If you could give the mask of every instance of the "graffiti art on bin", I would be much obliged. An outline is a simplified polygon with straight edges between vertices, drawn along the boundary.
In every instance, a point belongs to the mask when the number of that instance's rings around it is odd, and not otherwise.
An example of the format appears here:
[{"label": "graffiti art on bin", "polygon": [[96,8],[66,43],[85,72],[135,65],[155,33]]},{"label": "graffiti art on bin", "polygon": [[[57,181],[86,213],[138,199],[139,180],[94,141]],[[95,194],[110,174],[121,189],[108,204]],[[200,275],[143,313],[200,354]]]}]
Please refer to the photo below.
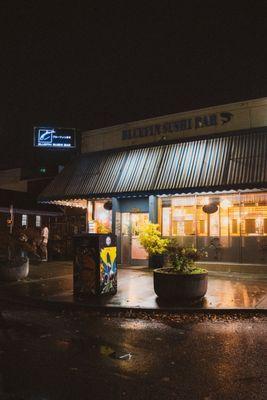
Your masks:
[{"label": "graffiti art on bin", "polygon": [[101,249],[100,256],[100,294],[109,293],[116,293],[117,287],[117,268],[116,251],[116,247],[105,247]]}]

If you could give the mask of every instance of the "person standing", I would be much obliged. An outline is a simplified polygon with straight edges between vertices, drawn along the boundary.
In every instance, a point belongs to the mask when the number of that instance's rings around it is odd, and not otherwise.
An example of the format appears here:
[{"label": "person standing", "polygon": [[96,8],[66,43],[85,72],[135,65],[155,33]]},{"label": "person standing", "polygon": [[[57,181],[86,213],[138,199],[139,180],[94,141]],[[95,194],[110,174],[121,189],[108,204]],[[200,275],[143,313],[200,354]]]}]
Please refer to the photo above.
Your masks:
[{"label": "person standing", "polygon": [[45,225],[42,226],[41,237],[41,245],[42,257],[42,261],[48,261],[48,248],[47,250],[49,235],[49,230],[47,226]]}]

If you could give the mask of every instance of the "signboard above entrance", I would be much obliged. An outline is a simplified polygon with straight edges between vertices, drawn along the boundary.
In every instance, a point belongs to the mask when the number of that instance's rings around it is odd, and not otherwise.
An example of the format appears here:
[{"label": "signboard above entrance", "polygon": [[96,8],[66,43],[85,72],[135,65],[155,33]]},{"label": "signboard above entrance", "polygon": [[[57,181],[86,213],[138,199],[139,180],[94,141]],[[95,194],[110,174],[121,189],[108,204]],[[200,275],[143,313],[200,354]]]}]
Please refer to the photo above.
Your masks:
[{"label": "signboard above entrance", "polygon": [[62,149],[68,149],[75,148],[76,144],[75,129],[71,128],[64,128],[38,127],[34,127],[34,146],[39,148]]},{"label": "signboard above entrance", "polygon": [[207,115],[199,116],[193,117],[195,118],[180,119],[168,122],[161,124],[152,124],[144,127],[140,127],[131,129],[127,129],[122,131],[122,140],[133,139],[133,138],[150,136],[161,135],[168,133],[184,131],[193,129],[198,129],[213,126],[222,125],[227,123],[235,116],[230,112],[222,112],[220,113],[215,113]]},{"label": "signboard above entrance", "polygon": [[227,133],[235,134],[244,131],[252,132],[255,128],[267,128],[267,98],[257,99],[211,107],[190,111],[151,118],[88,131],[82,133],[81,152],[85,153],[127,147],[137,147],[146,145],[161,144],[165,143],[205,137],[212,135],[219,135]]}]

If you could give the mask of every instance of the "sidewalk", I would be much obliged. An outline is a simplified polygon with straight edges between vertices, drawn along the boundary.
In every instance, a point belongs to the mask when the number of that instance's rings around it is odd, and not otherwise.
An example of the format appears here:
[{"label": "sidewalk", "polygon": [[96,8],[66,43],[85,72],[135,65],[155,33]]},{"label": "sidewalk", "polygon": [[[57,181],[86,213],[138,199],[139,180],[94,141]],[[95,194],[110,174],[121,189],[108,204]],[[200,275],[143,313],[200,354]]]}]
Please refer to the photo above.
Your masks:
[{"label": "sidewalk", "polygon": [[43,263],[38,266],[31,265],[29,277],[23,281],[11,283],[0,282],[0,298],[4,299],[34,303],[35,302],[47,302],[51,304],[66,306],[79,306],[97,308],[121,309],[168,310],[229,310],[267,310],[267,279],[261,276],[240,274],[224,274],[210,273],[207,293],[201,304],[186,306],[176,303],[168,303],[160,301],[156,296],[153,289],[153,273],[147,269],[129,269],[123,268],[118,270],[118,291],[116,295],[106,297],[85,299],[82,301],[73,298],[72,285],[72,262],[50,262],[48,263]]}]

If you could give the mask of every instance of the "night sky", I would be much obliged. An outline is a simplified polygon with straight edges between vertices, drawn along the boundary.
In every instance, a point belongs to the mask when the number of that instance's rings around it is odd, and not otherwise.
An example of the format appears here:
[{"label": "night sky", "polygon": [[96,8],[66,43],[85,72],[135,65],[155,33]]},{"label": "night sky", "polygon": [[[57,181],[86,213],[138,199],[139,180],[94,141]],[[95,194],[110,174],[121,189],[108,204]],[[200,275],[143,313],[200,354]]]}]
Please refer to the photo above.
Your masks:
[{"label": "night sky", "polygon": [[1,87],[0,128],[1,142],[1,162],[8,160],[14,167],[33,154],[32,143],[33,125],[50,125],[74,127],[80,130],[98,128],[119,123],[218,104],[267,96],[267,9],[265,1],[180,1],[77,1],[68,6],[66,1],[9,1],[1,1],[1,60],[0,67]]}]

